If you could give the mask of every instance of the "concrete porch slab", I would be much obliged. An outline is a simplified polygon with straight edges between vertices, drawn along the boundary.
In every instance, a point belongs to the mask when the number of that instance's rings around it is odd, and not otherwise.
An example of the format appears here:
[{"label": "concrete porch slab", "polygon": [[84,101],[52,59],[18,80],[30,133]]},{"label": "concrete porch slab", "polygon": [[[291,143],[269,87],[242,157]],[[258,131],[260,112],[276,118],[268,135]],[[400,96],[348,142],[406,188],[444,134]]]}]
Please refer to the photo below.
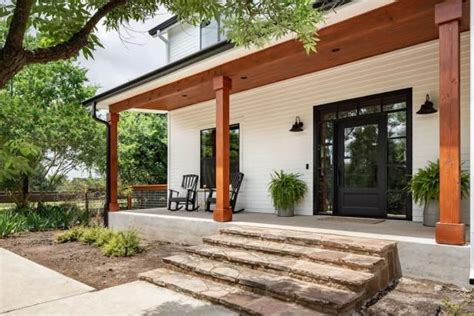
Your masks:
[{"label": "concrete porch slab", "polygon": [[211,218],[212,214],[204,212],[171,212],[164,209],[149,209],[143,210],[125,211],[110,213],[109,222],[111,227],[117,229],[136,229],[143,238],[196,245],[201,243],[203,237],[218,234],[220,229],[232,226],[252,226],[294,230],[328,234],[391,240],[397,241],[398,249],[403,276],[422,279],[427,279],[462,286],[469,286],[469,266],[470,246],[451,246],[435,244],[434,236],[434,228],[425,227],[418,223],[396,220],[387,220],[381,223],[373,224],[358,221],[348,222],[321,221],[319,216],[297,216],[289,218],[281,218],[271,214],[243,212],[235,215],[233,222],[223,223],[214,222]]},{"label": "concrete porch slab", "polygon": [[42,303],[89,292],[94,290],[94,288],[79,282],[4,249],[0,247],[0,313],[4,313],[10,311]]}]

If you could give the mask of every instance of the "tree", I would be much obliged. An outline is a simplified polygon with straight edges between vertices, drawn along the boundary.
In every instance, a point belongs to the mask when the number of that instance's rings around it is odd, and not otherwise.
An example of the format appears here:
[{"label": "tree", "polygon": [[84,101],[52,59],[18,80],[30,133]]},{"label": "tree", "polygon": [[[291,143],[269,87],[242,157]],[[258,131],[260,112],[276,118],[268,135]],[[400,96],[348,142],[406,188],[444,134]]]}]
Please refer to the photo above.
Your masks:
[{"label": "tree", "polygon": [[[38,149],[39,155],[37,162],[29,161],[30,169],[35,170],[27,175],[36,190],[53,190],[65,175],[75,169],[93,168],[97,167],[99,158],[104,155],[104,132],[103,127],[95,123],[90,117],[89,111],[80,104],[82,100],[95,94],[96,88],[87,84],[86,71],[80,68],[70,61],[63,61],[42,65],[33,65],[29,66],[19,73],[11,83],[8,89],[0,90],[0,139],[11,140],[26,140]],[[17,177],[17,184],[22,181],[21,177]],[[2,146],[0,152],[6,152]]]},{"label": "tree", "polygon": [[[272,38],[279,38],[293,31],[308,52],[315,51],[316,41],[316,25],[324,19],[324,11],[313,9],[313,0],[262,0],[256,1],[240,0],[232,1],[210,0],[84,0],[77,1],[67,0],[15,0],[8,4],[0,4],[0,19],[5,25],[0,28],[0,88],[26,65],[42,63],[71,58],[81,52],[87,57],[91,57],[94,49],[101,44],[96,34],[98,23],[102,21],[108,30],[118,30],[121,24],[153,17],[162,8],[177,15],[179,19],[196,25],[201,22],[219,18],[224,26],[228,39],[238,45],[262,45]],[[33,32],[41,38],[37,45],[27,45],[25,35]]]},{"label": "tree", "polygon": [[120,119],[119,150],[119,157],[120,179],[123,184],[149,184],[166,183],[167,177],[167,124],[166,115],[141,113],[133,113],[127,112],[122,114]]}]

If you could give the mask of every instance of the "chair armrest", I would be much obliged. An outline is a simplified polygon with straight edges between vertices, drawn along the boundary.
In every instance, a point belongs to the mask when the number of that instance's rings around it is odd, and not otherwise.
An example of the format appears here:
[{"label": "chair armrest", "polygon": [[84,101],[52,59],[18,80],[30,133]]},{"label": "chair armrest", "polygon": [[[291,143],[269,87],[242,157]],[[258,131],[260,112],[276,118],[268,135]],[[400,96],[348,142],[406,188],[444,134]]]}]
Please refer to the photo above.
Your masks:
[{"label": "chair armrest", "polygon": [[175,190],[171,189],[169,189],[170,195],[171,196],[174,194],[172,193],[177,193],[178,197],[179,196],[179,192]]}]

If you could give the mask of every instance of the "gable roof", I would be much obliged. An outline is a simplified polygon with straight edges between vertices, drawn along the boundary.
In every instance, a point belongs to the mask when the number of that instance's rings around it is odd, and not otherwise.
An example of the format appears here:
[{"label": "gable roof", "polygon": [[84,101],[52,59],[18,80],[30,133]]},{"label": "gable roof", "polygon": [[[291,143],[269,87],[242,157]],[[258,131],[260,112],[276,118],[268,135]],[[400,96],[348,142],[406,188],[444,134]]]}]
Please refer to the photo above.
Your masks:
[{"label": "gable roof", "polygon": [[151,36],[155,36],[157,33],[162,31],[167,28],[177,23],[178,21],[178,19],[176,15],[175,15],[161,23],[155,27],[149,30],[148,32]]}]

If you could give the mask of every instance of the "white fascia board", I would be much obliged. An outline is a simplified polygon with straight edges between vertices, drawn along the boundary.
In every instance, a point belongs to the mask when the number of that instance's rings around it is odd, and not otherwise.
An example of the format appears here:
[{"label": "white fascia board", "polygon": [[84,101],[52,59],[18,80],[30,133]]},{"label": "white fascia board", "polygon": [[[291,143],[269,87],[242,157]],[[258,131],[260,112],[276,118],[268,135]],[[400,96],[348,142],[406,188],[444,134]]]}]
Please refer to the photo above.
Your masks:
[{"label": "white fascia board", "polygon": [[[113,104],[148,91],[152,90],[179,80],[210,69],[217,66],[248,55],[272,46],[291,40],[295,38],[294,34],[290,34],[280,39],[273,41],[263,48],[251,47],[253,48],[236,47],[210,57],[204,60],[180,69],[162,77],[153,80],[111,96],[98,102],[97,109],[108,109],[109,104]],[[325,22],[318,26],[319,30],[329,26],[387,5],[396,1],[394,0],[356,0],[343,6],[337,11],[331,11],[328,15]],[[169,28],[176,26],[174,25]]]}]

